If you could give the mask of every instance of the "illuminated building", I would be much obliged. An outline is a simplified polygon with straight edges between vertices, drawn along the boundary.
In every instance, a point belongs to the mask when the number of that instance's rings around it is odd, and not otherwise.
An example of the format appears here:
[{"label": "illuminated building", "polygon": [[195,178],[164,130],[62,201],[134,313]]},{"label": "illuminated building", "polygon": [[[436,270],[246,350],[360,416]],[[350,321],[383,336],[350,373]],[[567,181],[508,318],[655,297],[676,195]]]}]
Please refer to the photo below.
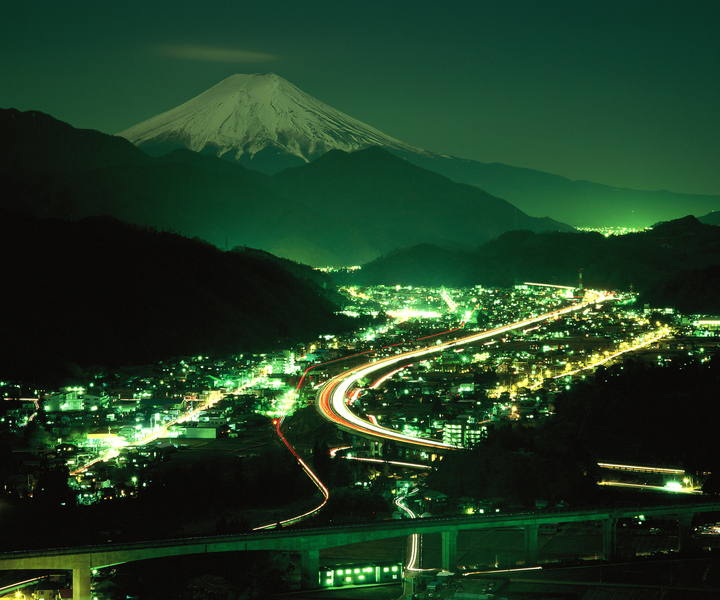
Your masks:
[{"label": "illuminated building", "polygon": [[358,585],[390,582],[395,580],[400,581],[402,574],[402,564],[397,562],[378,563],[328,566],[320,568],[319,581],[321,587],[335,587],[349,585]]}]

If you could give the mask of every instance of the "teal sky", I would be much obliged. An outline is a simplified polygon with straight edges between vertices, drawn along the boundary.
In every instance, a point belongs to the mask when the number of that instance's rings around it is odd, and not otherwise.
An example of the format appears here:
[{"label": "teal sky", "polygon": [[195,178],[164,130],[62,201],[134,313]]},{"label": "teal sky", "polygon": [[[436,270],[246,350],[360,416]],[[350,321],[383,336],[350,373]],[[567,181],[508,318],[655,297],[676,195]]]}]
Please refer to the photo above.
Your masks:
[{"label": "teal sky", "polygon": [[114,133],[185,102],[233,73],[275,72],[319,100],[403,141],[463,158],[521,166],[616,186],[720,195],[720,1],[633,0],[481,1],[365,0],[361,2],[316,0],[247,2],[243,1],[124,0],[120,2],[74,0],[4,0],[0,6],[0,107],[42,111],[78,127]]}]

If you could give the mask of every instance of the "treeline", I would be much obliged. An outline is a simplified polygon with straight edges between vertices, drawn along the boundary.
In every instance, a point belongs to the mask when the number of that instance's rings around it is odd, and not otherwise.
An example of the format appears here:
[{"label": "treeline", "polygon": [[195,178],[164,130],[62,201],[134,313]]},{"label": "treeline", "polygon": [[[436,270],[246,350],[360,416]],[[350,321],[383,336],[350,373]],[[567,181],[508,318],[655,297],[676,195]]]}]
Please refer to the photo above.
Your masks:
[{"label": "treeline", "polygon": [[200,354],[223,354],[287,347],[294,342],[352,327],[351,319],[334,315],[331,285],[301,265],[291,264],[294,274],[271,255],[242,251],[224,252],[202,241],[192,240],[173,233],[140,228],[105,216],[75,222],[34,218],[5,210],[0,216],[0,280],[4,286],[0,301],[0,378],[48,380],[88,368],[148,363],[173,356]]},{"label": "treeline", "polygon": [[112,578],[109,587],[117,598],[172,598],[178,600],[270,600],[290,590],[289,577],[295,567],[286,554],[268,551],[246,551],[242,552],[222,552],[165,558],[124,563],[115,567],[116,573]]},{"label": "treeline", "polygon": [[[182,452],[170,455],[172,459],[158,464],[148,472],[137,472],[137,496],[104,500],[91,505],[76,505],[75,491],[68,488],[68,471],[66,467],[41,466],[34,497],[20,497],[16,494],[3,494],[4,517],[0,522],[0,549],[13,550],[99,543],[173,538],[185,535],[219,535],[248,532],[252,528],[245,515],[255,512],[265,522],[276,522],[296,511],[301,513],[319,504],[320,496],[317,489],[288,452],[278,448],[264,451],[260,456],[249,458],[211,456],[189,460],[184,459]],[[100,465],[96,470],[98,478],[115,479],[109,466]]]},{"label": "treeline", "polygon": [[607,369],[599,367],[591,383],[579,383],[563,393],[555,402],[556,416],[548,422],[542,433],[549,439],[577,440],[596,460],[612,462],[662,464],[680,466],[689,472],[698,473],[720,471],[720,453],[713,425],[720,419],[720,405],[717,401],[717,390],[720,383],[720,356],[714,355],[704,362],[692,357],[674,357],[662,366],[631,359]]},{"label": "treeline", "polygon": [[553,504],[562,501],[574,504],[584,503],[593,495],[596,482],[594,464],[590,455],[582,449],[581,444],[546,444],[536,431],[528,427],[506,423],[489,427],[488,438],[471,450],[447,454],[428,478],[428,484],[431,488],[440,490],[452,498],[470,497],[481,500],[500,499],[512,505],[532,506],[537,499],[545,500]]},{"label": "treeline", "polygon": [[429,479],[429,484],[454,497],[469,496],[480,498],[502,497],[509,502],[530,505],[537,499],[558,502],[562,500],[575,504],[596,502],[597,461],[680,467],[691,473],[720,473],[720,451],[714,426],[720,418],[720,409],[716,391],[720,382],[720,355],[703,362],[689,358],[676,358],[662,366],[629,360],[606,369],[602,367],[597,370],[594,379],[575,384],[554,400],[556,415],[533,428],[517,423],[497,423],[491,427],[487,439],[471,451],[447,455]]},{"label": "treeline", "polygon": [[608,237],[592,232],[550,232],[512,231],[480,246],[474,251],[451,251],[428,245],[399,250],[366,265],[352,275],[352,282],[361,285],[416,285],[464,287],[478,285],[489,287],[507,287],[527,281],[577,286],[579,270],[583,268],[584,286],[591,288],[628,291],[631,287],[641,294],[641,302],[657,307],[673,306],[683,313],[720,313],[720,227],[703,224],[691,216],[678,220],[659,224],[649,231]]}]

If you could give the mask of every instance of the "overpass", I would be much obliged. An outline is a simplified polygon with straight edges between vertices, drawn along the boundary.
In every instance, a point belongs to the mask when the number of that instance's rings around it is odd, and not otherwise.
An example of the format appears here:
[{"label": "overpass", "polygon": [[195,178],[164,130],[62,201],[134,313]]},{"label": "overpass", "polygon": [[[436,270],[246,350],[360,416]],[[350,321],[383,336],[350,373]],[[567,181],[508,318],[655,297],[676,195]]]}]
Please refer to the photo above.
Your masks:
[{"label": "overpass", "polygon": [[456,566],[458,532],[463,531],[511,527],[524,529],[526,566],[537,565],[539,526],[545,524],[600,520],[603,524],[603,556],[605,560],[614,560],[616,555],[616,525],[618,520],[643,514],[648,517],[677,519],[679,528],[679,551],[690,550],[692,531],[692,517],[698,513],[720,511],[720,502],[716,502],[622,507],[598,507],[578,509],[556,509],[516,513],[503,513],[457,517],[386,521],[345,526],[284,530],[264,530],[245,534],[124,543],[0,553],[0,570],[73,570],[73,600],[91,600],[91,570],[128,562],[181,555],[264,550],[295,552],[301,555],[301,585],[305,590],[319,587],[319,554],[322,549],[356,543],[417,534],[440,534],[442,542],[442,569],[453,571]]}]

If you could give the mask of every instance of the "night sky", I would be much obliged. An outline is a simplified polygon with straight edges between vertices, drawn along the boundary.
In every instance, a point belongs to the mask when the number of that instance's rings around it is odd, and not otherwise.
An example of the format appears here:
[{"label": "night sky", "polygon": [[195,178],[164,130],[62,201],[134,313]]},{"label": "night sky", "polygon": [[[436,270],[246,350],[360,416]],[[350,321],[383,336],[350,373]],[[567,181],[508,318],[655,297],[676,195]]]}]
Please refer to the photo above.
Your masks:
[{"label": "night sky", "polygon": [[42,111],[78,127],[115,133],[185,102],[234,73],[277,73],[304,91],[335,108],[404,141],[439,152],[486,162],[499,162],[622,187],[720,194],[720,4],[717,0],[447,1],[364,0],[360,2],[309,0],[218,1],[144,0],[103,1],[5,0],[0,5],[0,107]]}]

